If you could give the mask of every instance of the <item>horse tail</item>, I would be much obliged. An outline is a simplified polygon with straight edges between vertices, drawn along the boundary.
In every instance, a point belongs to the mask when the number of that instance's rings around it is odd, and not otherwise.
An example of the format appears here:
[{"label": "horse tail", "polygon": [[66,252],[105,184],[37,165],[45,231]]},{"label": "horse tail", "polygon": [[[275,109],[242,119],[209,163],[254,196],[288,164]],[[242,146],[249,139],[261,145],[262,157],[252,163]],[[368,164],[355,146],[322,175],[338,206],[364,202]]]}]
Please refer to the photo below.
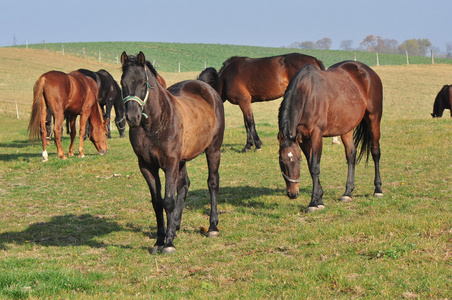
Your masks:
[{"label": "horse tail", "polygon": [[202,81],[209,84],[211,86],[218,92],[219,78],[219,77],[218,73],[215,68],[211,67],[209,67],[202,71],[198,77],[198,80]]},{"label": "horse tail", "polygon": [[366,155],[366,164],[367,164],[372,145],[372,133],[369,125],[364,118],[360,123],[355,129],[353,135],[354,142],[356,149],[358,149],[360,145],[361,147],[359,154],[357,158],[356,163],[359,163],[364,155],[365,153]]},{"label": "horse tail", "polygon": [[41,76],[37,81],[34,86],[34,95],[31,114],[29,123],[28,127],[29,135],[29,140],[33,140],[41,136],[41,112],[43,108],[46,104],[45,105],[44,90],[45,82],[46,80],[44,76]]}]

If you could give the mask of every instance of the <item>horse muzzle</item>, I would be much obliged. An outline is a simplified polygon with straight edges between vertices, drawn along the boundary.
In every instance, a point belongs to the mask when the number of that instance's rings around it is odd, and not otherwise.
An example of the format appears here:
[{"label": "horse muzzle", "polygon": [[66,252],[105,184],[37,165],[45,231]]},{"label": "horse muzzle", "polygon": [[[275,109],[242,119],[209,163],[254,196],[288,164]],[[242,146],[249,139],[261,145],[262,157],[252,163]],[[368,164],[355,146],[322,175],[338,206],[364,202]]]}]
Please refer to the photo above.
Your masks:
[{"label": "horse muzzle", "polygon": [[101,155],[107,154],[108,150],[103,149],[99,151],[98,154]]}]

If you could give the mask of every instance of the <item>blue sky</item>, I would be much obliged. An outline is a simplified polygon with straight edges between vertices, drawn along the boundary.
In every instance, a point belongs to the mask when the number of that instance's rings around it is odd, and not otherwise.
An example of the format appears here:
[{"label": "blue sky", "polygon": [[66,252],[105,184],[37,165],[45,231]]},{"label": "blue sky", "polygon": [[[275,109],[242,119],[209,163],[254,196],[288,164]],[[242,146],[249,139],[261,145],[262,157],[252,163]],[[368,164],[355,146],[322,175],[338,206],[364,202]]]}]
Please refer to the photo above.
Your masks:
[{"label": "blue sky", "polygon": [[0,46],[9,46],[13,44],[38,43],[80,42],[103,41],[135,41],[158,42],[202,43],[266,46],[271,47],[287,46],[297,41],[315,41],[329,37],[333,42],[332,49],[338,49],[341,41],[352,40],[355,49],[365,37],[371,34],[387,39],[394,39],[401,43],[405,40],[427,38],[441,51],[445,51],[447,43],[452,43],[452,0],[379,0],[375,1],[359,0],[312,0],[308,1],[300,0],[167,0],[154,1],[134,0],[121,1],[109,0],[73,1],[57,0],[5,0],[0,3]]}]

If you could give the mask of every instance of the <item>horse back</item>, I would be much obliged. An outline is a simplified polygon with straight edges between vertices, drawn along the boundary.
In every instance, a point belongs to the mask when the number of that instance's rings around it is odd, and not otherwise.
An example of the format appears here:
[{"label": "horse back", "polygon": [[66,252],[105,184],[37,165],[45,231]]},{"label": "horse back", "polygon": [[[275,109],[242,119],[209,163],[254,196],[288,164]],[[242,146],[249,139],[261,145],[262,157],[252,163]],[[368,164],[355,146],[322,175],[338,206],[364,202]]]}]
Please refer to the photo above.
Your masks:
[{"label": "horse back", "polygon": [[292,53],[284,55],[259,58],[235,57],[226,63],[219,73],[220,80],[219,81],[220,85],[219,90],[223,100],[227,99],[235,104],[236,100],[242,97],[242,95],[249,95],[252,102],[273,100],[282,96],[292,78],[301,67],[308,63],[316,66],[320,69],[324,69],[323,63],[314,57],[297,53]]}]

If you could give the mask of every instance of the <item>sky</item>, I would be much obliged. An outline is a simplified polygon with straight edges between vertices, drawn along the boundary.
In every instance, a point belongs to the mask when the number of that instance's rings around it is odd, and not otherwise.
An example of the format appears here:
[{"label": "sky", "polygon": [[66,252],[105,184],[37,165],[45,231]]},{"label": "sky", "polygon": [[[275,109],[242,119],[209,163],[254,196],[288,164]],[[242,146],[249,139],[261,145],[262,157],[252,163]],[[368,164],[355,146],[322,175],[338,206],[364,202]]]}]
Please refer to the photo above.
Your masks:
[{"label": "sky", "polygon": [[107,0],[57,0],[2,0],[0,4],[0,47],[5,46],[44,43],[119,41],[197,43],[244,45],[272,47],[289,47],[293,42],[317,41],[326,37],[332,40],[332,49],[339,49],[341,41],[352,40],[352,48],[357,48],[367,35],[380,36],[384,39],[396,39],[399,44],[410,39],[429,39],[433,46],[442,52],[446,52],[446,45],[452,42],[452,19],[450,15],[452,8],[452,0],[378,0],[374,1],[362,0],[181,0],[129,0],[125,1]]}]

